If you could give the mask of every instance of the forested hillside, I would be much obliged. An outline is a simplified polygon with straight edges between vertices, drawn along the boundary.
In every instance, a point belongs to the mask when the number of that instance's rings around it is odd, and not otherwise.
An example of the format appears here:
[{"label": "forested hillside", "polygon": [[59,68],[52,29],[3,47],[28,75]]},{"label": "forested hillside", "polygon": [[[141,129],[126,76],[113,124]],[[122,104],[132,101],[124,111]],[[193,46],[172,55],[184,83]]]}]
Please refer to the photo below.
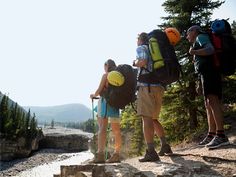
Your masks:
[{"label": "forested hillside", "polygon": [[36,137],[39,130],[38,130],[37,126],[37,122],[35,114],[32,117],[30,110],[28,110],[28,112],[21,107],[16,103],[14,101],[10,100],[8,96],[4,95],[0,92],[0,136],[1,138],[5,138],[13,140],[18,138],[20,137],[24,137],[28,139],[28,140],[32,139]]}]

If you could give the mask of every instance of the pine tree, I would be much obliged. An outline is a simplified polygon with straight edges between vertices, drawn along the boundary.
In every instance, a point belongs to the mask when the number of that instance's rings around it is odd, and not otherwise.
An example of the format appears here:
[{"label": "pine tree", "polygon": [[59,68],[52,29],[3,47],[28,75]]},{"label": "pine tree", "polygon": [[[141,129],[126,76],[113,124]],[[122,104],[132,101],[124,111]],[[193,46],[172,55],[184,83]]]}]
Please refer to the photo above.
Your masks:
[{"label": "pine tree", "polygon": [[13,127],[14,133],[16,133],[15,130],[16,132],[19,123],[17,118],[18,104],[16,103],[14,104],[12,104],[11,111],[11,115],[13,122],[12,129]]},{"label": "pine tree", "polygon": [[25,132],[27,137],[30,137],[30,119],[31,117],[30,108],[26,115],[25,120],[25,127],[24,125]]},{"label": "pine tree", "polygon": [[33,114],[33,116],[30,120],[30,136],[32,139],[36,137],[37,133],[37,122],[35,114]]},{"label": "pine tree", "polygon": [[8,124],[9,115],[8,102],[9,99],[8,98],[6,95],[4,95],[1,101],[0,108],[0,132],[4,134],[6,133],[6,124]]},{"label": "pine tree", "polygon": [[54,120],[55,119],[52,119],[51,124],[51,128],[54,128],[55,123]]},{"label": "pine tree", "polygon": [[89,119],[84,123],[83,128],[84,131],[93,133],[97,130],[95,130],[94,121],[93,119]]},{"label": "pine tree", "polygon": [[0,132],[2,137],[4,137],[8,139],[13,139],[21,137],[29,138],[30,139],[34,138],[37,134],[38,132],[37,125],[37,121],[35,115],[31,118],[30,109],[27,114],[25,114],[25,110],[18,106],[18,104],[13,102],[10,107],[9,102],[9,98],[5,95],[4,94],[0,102]]},{"label": "pine tree", "polygon": [[24,121],[25,123],[24,118],[24,112],[18,105],[17,110],[17,117],[16,115],[17,119],[18,125],[17,124],[16,135],[17,137],[24,136],[25,136],[24,133],[24,123],[25,125]]},{"label": "pine tree", "polygon": [[133,151],[131,151],[131,154],[135,154],[142,155],[142,153],[144,149],[145,145],[143,132],[142,127],[142,119],[136,117],[134,121],[134,124],[133,135],[131,139],[131,147]]},{"label": "pine tree", "polygon": [[131,147],[130,149],[126,149],[130,155],[141,155],[142,151],[143,152],[145,145],[142,128],[142,122],[140,117],[137,117],[136,113],[133,107],[131,106],[127,106],[125,110],[122,113],[121,123],[122,133],[126,135],[123,140],[124,142],[124,147]]}]

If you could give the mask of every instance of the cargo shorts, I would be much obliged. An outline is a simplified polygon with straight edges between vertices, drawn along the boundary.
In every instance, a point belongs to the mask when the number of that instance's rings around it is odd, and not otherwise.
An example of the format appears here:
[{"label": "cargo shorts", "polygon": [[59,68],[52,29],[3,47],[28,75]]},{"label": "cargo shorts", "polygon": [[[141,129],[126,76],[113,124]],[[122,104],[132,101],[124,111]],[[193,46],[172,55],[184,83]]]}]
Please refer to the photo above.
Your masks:
[{"label": "cargo shorts", "polygon": [[159,119],[159,116],[162,104],[162,100],[164,93],[164,88],[161,86],[150,86],[150,90],[148,86],[140,86],[138,91],[137,100],[137,115],[140,116],[155,119]]}]

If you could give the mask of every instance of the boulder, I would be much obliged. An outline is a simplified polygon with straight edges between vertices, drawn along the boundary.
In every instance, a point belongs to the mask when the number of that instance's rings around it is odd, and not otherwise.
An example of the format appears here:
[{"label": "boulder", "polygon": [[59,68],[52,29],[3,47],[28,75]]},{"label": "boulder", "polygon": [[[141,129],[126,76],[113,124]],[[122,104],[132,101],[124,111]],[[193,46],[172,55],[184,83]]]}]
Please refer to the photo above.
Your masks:
[{"label": "boulder", "polygon": [[84,151],[89,149],[89,143],[88,145],[89,137],[85,135],[75,134],[65,134],[53,133],[51,134],[46,134],[43,139],[39,142],[39,147],[42,148],[50,148],[61,149],[66,150],[70,152],[77,152]]},{"label": "boulder", "polygon": [[14,140],[10,140],[5,138],[1,138],[0,145],[0,160],[3,161],[9,161],[17,158],[21,158],[28,157],[32,151],[34,151],[38,149],[38,145],[43,136],[41,132],[36,136],[36,137],[28,142],[30,140],[28,140],[24,137],[20,137]]}]

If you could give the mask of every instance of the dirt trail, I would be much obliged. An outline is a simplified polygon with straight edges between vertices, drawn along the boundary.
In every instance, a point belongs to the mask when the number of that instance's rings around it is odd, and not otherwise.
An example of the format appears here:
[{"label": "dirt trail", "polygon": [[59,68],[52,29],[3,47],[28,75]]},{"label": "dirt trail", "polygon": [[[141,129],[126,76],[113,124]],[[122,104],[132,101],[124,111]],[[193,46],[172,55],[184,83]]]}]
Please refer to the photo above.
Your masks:
[{"label": "dirt trail", "polygon": [[163,176],[167,177],[171,176],[186,177],[236,177],[236,145],[232,144],[218,149],[213,150],[209,150],[205,148],[200,148],[193,144],[189,147],[174,149],[174,154],[170,156],[166,156],[162,157],[160,162],[153,163],[139,163],[138,158],[134,158],[125,160],[122,164],[130,166],[130,168],[134,168],[139,170],[143,174],[149,177]]},{"label": "dirt trail", "polygon": [[138,162],[138,158],[128,159],[123,162],[134,168],[139,169],[142,173],[146,173],[146,176],[150,177],[159,176],[171,176],[186,177],[184,176],[193,177],[236,177],[236,126],[236,122],[235,118],[229,118],[231,119],[226,119],[227,123],[230,123],[231,127],[226,133],[230,141],[230,145],[224,146],[217,149],[210,150],[204,147],[197,146],[197,143],[184,144],[184,143],[173,148],[174,155],[161,157],[161,162],[153,163],[147,163],[143,164]]}]

